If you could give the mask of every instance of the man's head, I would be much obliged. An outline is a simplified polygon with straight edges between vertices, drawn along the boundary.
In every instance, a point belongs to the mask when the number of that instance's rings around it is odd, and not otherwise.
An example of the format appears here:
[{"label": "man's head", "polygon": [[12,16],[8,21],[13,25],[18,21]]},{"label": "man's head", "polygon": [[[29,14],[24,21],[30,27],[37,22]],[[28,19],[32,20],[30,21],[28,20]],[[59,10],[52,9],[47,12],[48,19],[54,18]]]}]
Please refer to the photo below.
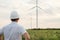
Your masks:
[{"label": "man's head", "polygon": [[18,22],[19,18],[19,16],[17,12],[16,11],[12,11],[10,17],[11,21],[13,21]]}]

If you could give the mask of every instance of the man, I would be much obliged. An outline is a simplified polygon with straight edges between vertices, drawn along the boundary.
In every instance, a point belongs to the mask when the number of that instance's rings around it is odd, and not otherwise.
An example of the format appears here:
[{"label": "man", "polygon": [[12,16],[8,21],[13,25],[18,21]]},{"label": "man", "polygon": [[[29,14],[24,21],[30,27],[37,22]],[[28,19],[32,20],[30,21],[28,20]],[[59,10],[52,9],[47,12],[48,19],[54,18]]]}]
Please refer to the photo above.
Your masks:
[{"label": "man", "polygon": [[4,40],[22,40],[22,34],[25,39],[26,40],[30,40],[30,37],[27,31],[20,25],[18,25],[19,16],[16,11],[13,11],[10,16],[10,18],[12,22],[8,25],[4,27],[4,28],[0,30],[0,35],[3,34],[4,34]]}]

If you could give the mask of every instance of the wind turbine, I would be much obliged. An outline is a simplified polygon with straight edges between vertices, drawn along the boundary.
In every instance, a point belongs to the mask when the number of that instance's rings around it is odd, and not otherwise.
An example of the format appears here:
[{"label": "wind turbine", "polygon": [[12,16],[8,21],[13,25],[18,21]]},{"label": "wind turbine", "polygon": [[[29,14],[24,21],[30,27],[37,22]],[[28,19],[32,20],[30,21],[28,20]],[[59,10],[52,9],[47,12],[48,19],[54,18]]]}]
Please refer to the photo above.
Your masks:
[{"label": "wind turbine", "polygon": [[[39,3],[38,4],[39,0],[34,1],[36,0],[32,0],[37,3],[36,4],[34,7],[30,8],[31,11],[32,9],[36,8],[36,28],[38,28],[38,18],[39,10],[37,9],[39,9],[45,12],[46,13],[47,13],[51,12],[52,14],[52,12],[48,10],[50,12],[48,12],[42,8],[38,6],[40,5],[38,5]],[[52,8],[51,5],[48,5],[48,6]],[[33,4],[34,4],[34,3],[33,2]]]},{"label": "wind turbine", "polygon": [[38,28],[38,9],[40,9],[44,11],[43,9],[38,6],[38,0],[36,0],[36,5],[35,6],[30,9],[32,9],[36,8],[36,28]]}]

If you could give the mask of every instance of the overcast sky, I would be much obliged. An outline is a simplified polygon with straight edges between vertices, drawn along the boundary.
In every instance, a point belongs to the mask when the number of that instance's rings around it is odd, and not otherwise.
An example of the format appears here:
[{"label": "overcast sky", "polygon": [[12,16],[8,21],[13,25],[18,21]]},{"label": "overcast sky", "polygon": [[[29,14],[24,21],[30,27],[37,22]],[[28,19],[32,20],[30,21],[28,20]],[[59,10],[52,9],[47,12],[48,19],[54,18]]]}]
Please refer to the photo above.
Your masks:
[{"label": "overcast sky", "polygon": [[[9,21],[10,12],[15,10],[16,11],[17,11],[20,16],[21,20],[20,19],[19,24],[23,25],[26,29],[27,28],[36,27],[36,10],[35,9],[37,8],[31,9],[31,8],[35,7],[35,1],[37,0],[0,0],[0,25],[1,27],[5,25],[9,24],[10,20]],[[39,12],[38,13],[39,17],[38,15],[39,20],[38,21],[39,23],[38,24],[39,28],[60,28],[60,0],[39,0],[38,2],[38,6],[42,9],[38,9]]]}]

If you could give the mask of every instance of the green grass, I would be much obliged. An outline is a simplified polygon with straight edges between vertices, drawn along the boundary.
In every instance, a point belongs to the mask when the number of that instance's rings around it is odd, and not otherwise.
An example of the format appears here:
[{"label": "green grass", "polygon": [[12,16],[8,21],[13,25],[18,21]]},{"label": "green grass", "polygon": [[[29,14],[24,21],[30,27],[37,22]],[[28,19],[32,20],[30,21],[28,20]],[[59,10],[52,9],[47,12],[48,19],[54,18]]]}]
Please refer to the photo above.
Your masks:
[{"label": "green grass", "polygon": [[[28,29],[30,30],[27,30],[30,35],[31,39],[29,40],[60,40],[60,30],[51,30],[53,29],[49,30],[44,30],[46,29],[40,30],[34,30]],[[24,38],[22,39],[24,40]]]},{"label": "green grass", "polygon": [[30,35],[31,39],[32,40],[60,40],[60,30],[27,30]]}]

